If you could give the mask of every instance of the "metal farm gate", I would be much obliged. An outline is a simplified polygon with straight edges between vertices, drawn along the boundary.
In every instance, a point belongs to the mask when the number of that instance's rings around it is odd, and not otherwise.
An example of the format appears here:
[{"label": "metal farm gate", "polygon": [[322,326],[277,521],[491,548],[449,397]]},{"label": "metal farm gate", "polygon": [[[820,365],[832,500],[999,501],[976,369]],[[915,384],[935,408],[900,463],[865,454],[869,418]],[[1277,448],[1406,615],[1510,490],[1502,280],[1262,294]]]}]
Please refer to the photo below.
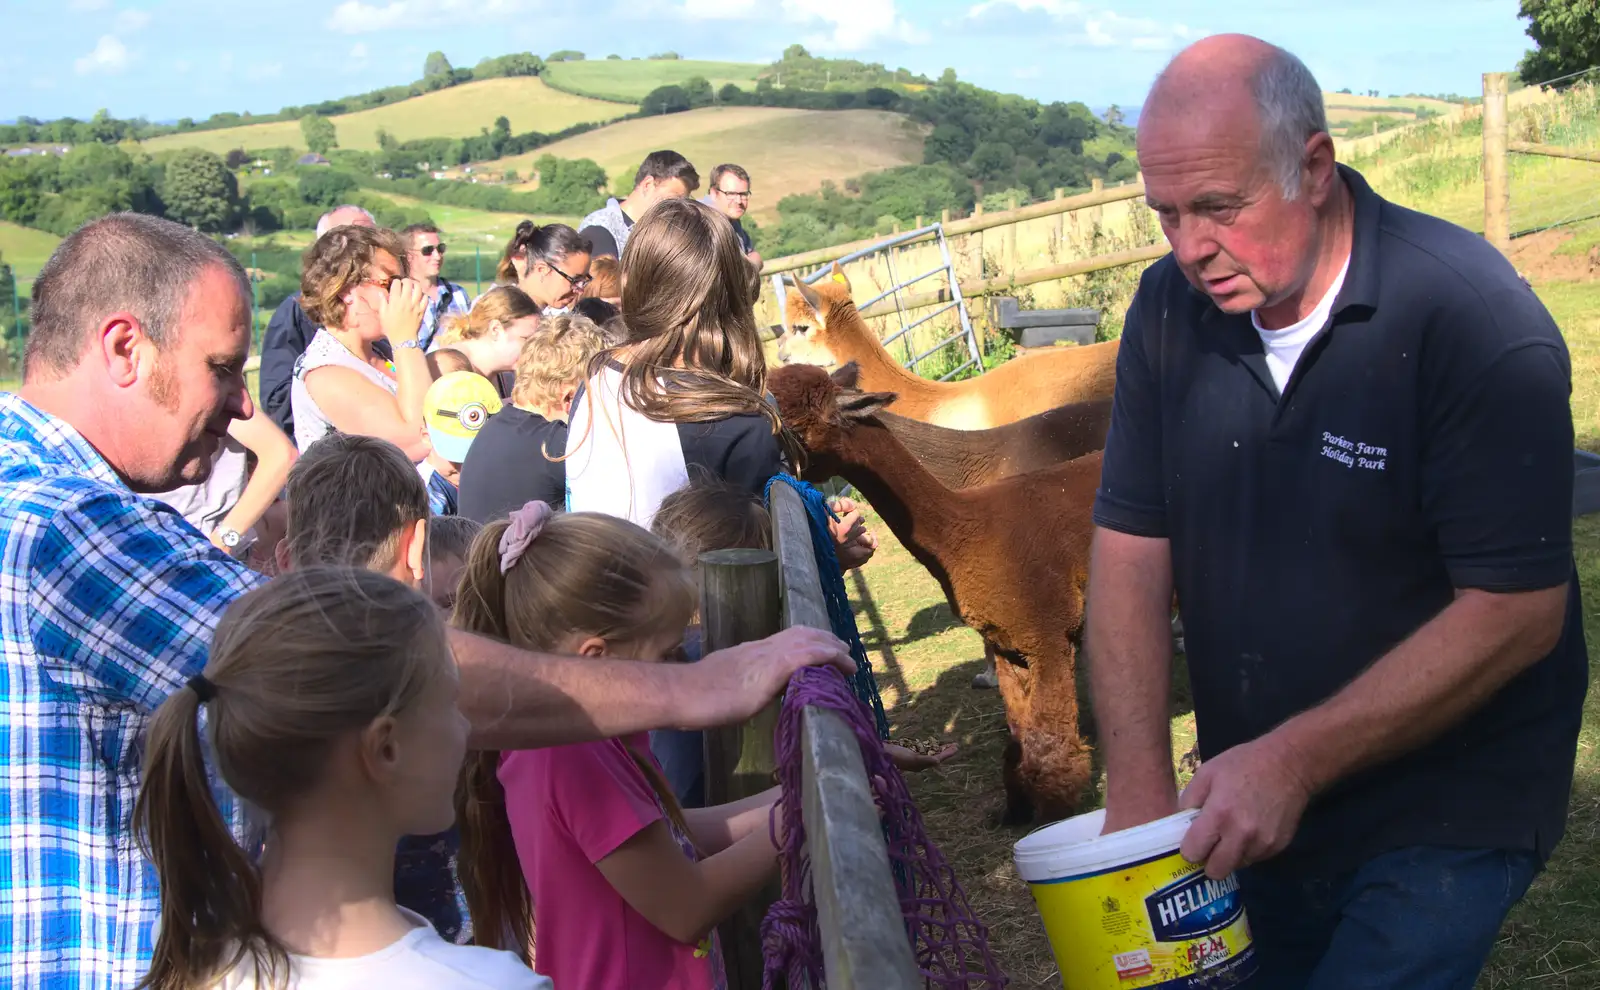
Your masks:
[{"label": "metal farm gate", "polygon": [[[960,285],[955,273],[942,223],[936,223],[900,234],[839,258],[836,263],[842,266],[880,253],[884,254],[890,280],[894,279],[894,249],[906,243],[933,235],[938,245],[941,263],[929,271],[892,284],[889,288],[868,300],[856,301],[857,309],[863,310],[893,295],[900,326],[898,330],[881,341],[886,348],[903,337],[902,349],[906,356],[902,365],[915,372],[918,365],[950,344],[960,340],[965,342],[966,360],[938,378],[945,381],[975,365],[980,374],[984,369],[980,345],[971,323]],[[901,304],[900,293],[910,286],[941,275],[947,282],[950,300],[908,324],[905,309]],[[953,309],[957,312],[959,329],[916,355],[911,353],[911,330]],[[785,288],[782,274],[774,274],[771,278],[780,313],[785,311]],[[802,277],[808,285],[819,281],[831,271],[832,262]]]}]

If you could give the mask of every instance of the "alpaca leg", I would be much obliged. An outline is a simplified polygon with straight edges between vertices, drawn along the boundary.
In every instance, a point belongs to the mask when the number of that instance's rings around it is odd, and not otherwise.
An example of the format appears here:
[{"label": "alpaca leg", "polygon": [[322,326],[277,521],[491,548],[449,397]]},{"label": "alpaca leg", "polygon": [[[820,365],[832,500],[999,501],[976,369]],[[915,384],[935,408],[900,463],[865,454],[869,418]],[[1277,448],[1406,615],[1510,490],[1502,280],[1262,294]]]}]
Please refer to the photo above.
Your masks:
[{"label": "alpaca leg", "polygon": [[975,675],[971,683],[972,689],[982,689],[991,690],[997,688],[999,684],[996,668],[996,655],[993,647],[985,640],[985,670]]},{"label": "alpaca leg", "polygon": [[1023,756],[1022,742],[1014,736],[1008,740],[1003,755],[1003,780],[1005,795],[1005,806],[999,821],[1002,826],[1011,827],[1026,825],[1033,820],[1034,808],[1027,789],[1023,782],[1021,768]]},{"label": "alpaca leg", "polygon": [[1026,756],[1023,743],[1025,725],[1028,714],[1029,685],[1032,679],[1032,670],[1013,665],[1007,661],[1000,661],[996,668],[998,686],[1006,711],[1008,739],[1003,756],[1002,775],[1006,802],[999,824],[1010,827],[1028,824],[1032,820],[1034,811],[1030,788],[1026,782],[1024,768]]}]

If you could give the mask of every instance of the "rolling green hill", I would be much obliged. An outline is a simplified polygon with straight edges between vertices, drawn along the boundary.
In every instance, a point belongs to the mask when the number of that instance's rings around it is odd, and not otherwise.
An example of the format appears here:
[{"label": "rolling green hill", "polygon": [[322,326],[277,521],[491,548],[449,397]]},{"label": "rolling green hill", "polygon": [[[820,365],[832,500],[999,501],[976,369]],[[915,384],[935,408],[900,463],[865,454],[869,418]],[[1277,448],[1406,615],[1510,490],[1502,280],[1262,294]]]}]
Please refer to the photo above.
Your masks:
[{"label": "rolling green hill", "polygon": [[[514,132],[554,132],[579,123],[611,120],[633,111],[630,105],[577,96],[545,85],[537,76],[487,79],[455,86],[385,106],[330,118],[336,127],[339,147],[357,150],[378,150],[377,132],[384,129],[399,141],[435,137],[459,138],[475,135],[492,126],[496,117],[507,116]],[[234,148],[257,149],[285,146],[303,150],[306,146],[298,122],[287,121],[163,136],[142,143],[143,148],[151,152],[198,146],[220,154]]]},{"label": "rolling green hill", "polygon": [[592,60],[548,63],[544,75],[553,86],[568,92],[598,99],[638,103],[649,93],[660,86],[680,84],[696,76],[706,78],[716,90],[730,82],[745,88],[753,87],[758,75],[767,66],[751,63],[691,60],[598,59]]},{"label": "rolling green hill", "polygon": [[0,221],[0,257],[11,266],[23,295],[26,296],[29,286],[61,239],[55,235],[44,231]]}]

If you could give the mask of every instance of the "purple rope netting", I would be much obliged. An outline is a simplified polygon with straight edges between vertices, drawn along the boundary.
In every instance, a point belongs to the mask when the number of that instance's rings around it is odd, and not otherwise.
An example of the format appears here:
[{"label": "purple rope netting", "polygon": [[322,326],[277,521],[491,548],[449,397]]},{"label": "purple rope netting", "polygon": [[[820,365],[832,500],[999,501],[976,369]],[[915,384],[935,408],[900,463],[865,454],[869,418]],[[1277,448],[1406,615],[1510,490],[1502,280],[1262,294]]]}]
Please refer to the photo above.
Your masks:
[{"label": "purple rope netting", "polygon": [[858,739],[868,780],[873,781],[903,918],[917,967],[927,987],[1003,988],[1009,983],[989,950],[987,927],[976,918],[952,869],[931,840],[900,773],[886,755],[872,715],[837,671],[831,668],[804,668],[792,677],[782,703],[776,735],[776,757],[781,795],[771,814],[774,830],[781,819],[785,832],[779,853],[783,894],[771,907],[761,926],[764,959],[763,990],[774,990],[785,977],[789,988],[825,986],[823,960],[802,811],[802,714],[808,704],[840,715]]}]

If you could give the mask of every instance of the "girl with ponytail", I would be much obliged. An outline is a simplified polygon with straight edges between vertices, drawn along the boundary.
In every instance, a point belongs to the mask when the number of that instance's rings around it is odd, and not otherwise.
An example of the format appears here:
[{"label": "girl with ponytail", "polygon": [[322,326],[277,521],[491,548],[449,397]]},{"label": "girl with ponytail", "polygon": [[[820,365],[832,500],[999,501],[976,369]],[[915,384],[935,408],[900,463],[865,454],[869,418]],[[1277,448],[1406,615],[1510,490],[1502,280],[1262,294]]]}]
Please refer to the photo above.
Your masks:
[{"label": "girl with ponytail", "polygon": [[[727,986],[714,930],[776,873],[776,848],[770,820],[776,789],[735,804],[686,811],[680,807],[642,735],[533,751],[471,753],[461,791],[462,878],[478,944],[531,954],[537,930],[537,964],[558,986],[609,989],[710,990]],[[661,539],[622,518],[592,513],[555,514],[547,503],[531,502],[479,534],[459,586],[454,625],[512,643],[582,656],[657,662],[676,659],[698,597],[688,566]],[[504,868],[515,860],[521,874]]]},{"label": "girl with ponytail", "polygon": [[590,242],[569,226],[557,223],[540,226],[524,219],[518,225],[497,268],[497,283],[517,286],[547,313],[556,314],[566,311],[576,302],[591,280],[589,273],[592,249]]},{"label": "girl with ponytail", "polygon": [[[447,830],[469,727],[457,706],[458,678],[438,612],[425,597],[370,570],[312,566],[283,575],[232,603],[216,629],[206,669],[159,707],[146,742],[145,777],[133,814],[139,843],[160,877],[161,909],[151,969],[139,986],[153,990],[298,990],[358,986],[398,990],[549,990],[550,985],[510,954],[445,942],[421,917],[397,906],[393,894],[394,851],[401,836]],[[207,752],[229,788],[271,818],[259,868],[237,845],[224,824],[206,779]]]}]

